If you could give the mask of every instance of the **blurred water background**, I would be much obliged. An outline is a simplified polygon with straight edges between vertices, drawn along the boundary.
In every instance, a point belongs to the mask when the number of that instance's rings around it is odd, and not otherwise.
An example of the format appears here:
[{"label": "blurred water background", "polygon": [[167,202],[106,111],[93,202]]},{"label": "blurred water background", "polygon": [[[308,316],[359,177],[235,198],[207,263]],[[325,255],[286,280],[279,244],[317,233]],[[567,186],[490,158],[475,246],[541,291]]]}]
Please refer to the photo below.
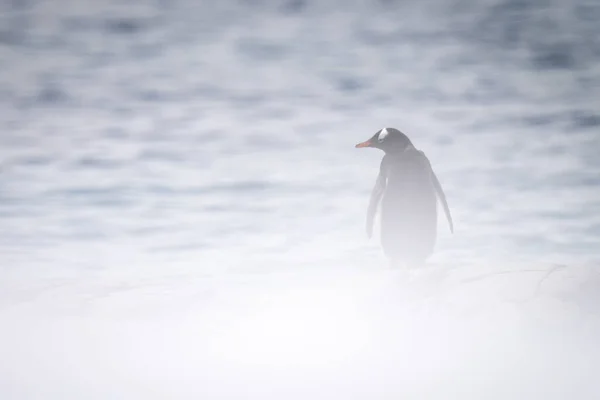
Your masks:
[{"label": "blurred water background", "polygon": [[[596,0],[429,0],[412,2],[388,0],[107,1],[77,0],[3,0],[0,4],[0,346],[0,396],[5,399],[148,399],[152,398],[239,399],[398,399],[599,399],[600,387],[592,374],[599,360],[600,304],[600,5]],[[454,236],[440,217],[438,246],[427,268],[410,276],[388,269],[376,238],[367,241],[364,229],[366,207],[382,153],[353,147],[386,125],[402,130],[427,154],[445,190],[455,222]]]}]

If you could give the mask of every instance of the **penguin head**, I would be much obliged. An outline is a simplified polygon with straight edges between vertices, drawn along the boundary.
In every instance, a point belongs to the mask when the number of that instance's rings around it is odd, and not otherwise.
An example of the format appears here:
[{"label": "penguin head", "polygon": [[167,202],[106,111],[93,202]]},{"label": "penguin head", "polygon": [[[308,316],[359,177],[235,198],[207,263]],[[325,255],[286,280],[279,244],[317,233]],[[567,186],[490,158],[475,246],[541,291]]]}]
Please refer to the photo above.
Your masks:
[{"label": "penguin head", "polygon": [[406,135],[397,129],[393,128],[383,128],[375,133],[371,138],[364,142],[360,143],[355,146],[356,148],[371,147],[380,149],[387,153],[398,152],[404,151],[407,147],[412,146],[412,143]]}]

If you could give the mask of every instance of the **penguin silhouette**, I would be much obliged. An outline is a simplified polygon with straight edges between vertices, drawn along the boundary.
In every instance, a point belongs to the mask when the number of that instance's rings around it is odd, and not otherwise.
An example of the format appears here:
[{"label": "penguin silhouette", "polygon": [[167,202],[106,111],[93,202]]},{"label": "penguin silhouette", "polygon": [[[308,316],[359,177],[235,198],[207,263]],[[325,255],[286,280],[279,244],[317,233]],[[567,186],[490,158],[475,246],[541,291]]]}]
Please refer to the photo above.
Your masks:
[{"label": "penguin silhouette", "polygon": [[381,243],[384,253],[394,267],[402,266],[413,267],[423,265],[428,257],[432,254],[435,246],[437,233],[437,196],[442,204],[452,234],[454,229],[452,219],[444,191],[425,154],[416,148],[405,134],[394,128],[383,128],[374,134],[370,139],[355,146],[357,148],[371,147],[383,150],[385,154],[381,162],[378,176],[369,200],[366,222],[366,229],[368,237],[372,236],[375,215],[381,200]]}]

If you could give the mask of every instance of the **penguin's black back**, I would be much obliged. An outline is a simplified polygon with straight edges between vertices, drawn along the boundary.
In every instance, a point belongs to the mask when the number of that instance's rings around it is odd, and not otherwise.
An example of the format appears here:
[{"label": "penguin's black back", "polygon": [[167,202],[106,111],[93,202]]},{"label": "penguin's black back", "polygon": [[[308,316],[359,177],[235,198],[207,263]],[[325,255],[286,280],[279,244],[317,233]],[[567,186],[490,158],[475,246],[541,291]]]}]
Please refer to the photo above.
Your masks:
[{"label": "penguin's black back", "polygon": [[425,154],[411,146],[403,152],[386,155],[384,159],[387,182],[385,192],[382,199],[381,216],[381,239],[384,252],[395,263],[421,264],[433,251],[435,245],[437,230],[437,211],[436,194],[433,183],[431,166]]}]

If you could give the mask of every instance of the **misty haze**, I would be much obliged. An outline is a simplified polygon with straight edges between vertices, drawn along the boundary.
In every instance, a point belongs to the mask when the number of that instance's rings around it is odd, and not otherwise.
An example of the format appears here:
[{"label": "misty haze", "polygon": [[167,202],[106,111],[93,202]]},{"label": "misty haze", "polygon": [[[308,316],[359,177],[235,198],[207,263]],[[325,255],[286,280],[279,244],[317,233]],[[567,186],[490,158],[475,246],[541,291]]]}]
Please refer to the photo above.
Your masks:
[{"label": "misty haze", "polygon": [[[347,0],[138,0],[5,0],[0,3],[0,400],[202,399],[303,400],[595,400],[600,399],[600,43],[600,3],[596,0]],[[445,193],[454,232],[438,200],[437,216],[429,214],[434,192],[429,190],[423,218],[438,218],[422,235],[430,240],[432,226],[438,226],[432,254],[418,268],[392,264],[381,246],[381,219],[393,212],[375,214],[370,238],[368,209],[384,153],[380,148],[354,148],[367,139],[383,144],[389,128],[400,129],[427,158]],[[397,248],[403,257],[422,240],[405,229],[399,237],[414,239],[417,244]]]}]

